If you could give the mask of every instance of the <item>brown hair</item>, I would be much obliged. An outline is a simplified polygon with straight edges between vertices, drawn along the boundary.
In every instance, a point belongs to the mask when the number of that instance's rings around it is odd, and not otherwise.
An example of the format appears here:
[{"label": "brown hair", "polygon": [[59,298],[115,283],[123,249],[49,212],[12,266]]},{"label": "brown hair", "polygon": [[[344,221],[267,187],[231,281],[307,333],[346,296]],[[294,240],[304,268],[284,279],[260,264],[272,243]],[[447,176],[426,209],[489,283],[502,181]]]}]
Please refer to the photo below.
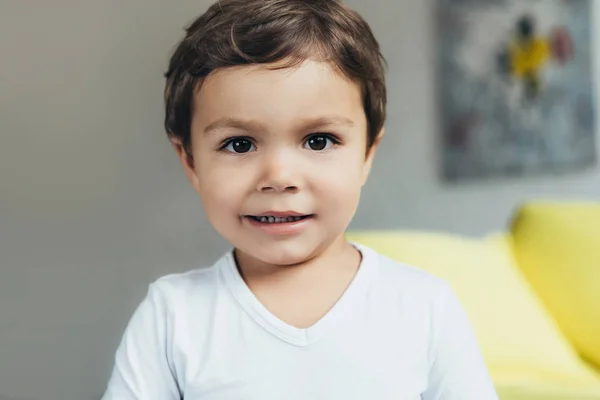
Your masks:
[{"label": "brown hair", "polygon": [[172,56],[166,73],[165,102],[165,128],[169,136],[180,139],[189,155],[191,142],[191,122],[194,104],[194,95],[205,77],[216,69],[249,64],[276,64],[278,68],[292,67],[307,59],[314,59],[327,62],[339,72],[361,86],[364,108],[368,123],[368,149],[372,146],[385,122],[386,92],[384,73],[385,60],[381,54],[379,45],[367,23],[359,15],[336,0],[220,0],[194,21],[186,30],[186,36],[178,45]]}]

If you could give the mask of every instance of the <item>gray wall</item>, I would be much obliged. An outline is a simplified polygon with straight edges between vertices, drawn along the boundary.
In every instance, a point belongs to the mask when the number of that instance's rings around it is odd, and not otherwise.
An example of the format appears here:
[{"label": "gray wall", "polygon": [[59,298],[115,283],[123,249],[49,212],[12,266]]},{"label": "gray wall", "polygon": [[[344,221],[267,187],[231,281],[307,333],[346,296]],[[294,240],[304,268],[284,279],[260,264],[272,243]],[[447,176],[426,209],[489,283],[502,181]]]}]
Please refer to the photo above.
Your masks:
[{"label": "gray wall", "polygon": [[[207,225],[197,198],[185,180],[162,130],[162,74],[170,51],[186,22],[206,7],[207,1],[122,0],[1,0],[0,5],[0,249],[0,399],[81,400],[98,398],[103,391],[120,335],[129,316],[142,297],[149,282],[162,274],[189,269],[210,262],[227,247]],[[450,187],[437,180],[435,103],[433,73],[432,0],[382,0],[376,8],[361,0],[348,0],[372,23],[390,64],[389,82],[390,96],[388,132],[353,227],[436,229],[474,235],[501,229],[518,201],[534,196],[600,197],[600,168],[559,178],[543,177]]]},{"label": "gray wall", "polygon": [[[388,87],[390,94],[388,126],[388,133],[373,172],[374,176],[363,198],[362,207],[355,219],[355,226],[390,228],[440,229],[472,235],[477,235],[505,228],[508,218],[522,200],[539,197],[569,197],[600,198],[600,168],[595,168],[579,173],[556,177],[552,176],[496,180],[485,183],[456,185],[443,184],[438,178],[438,145],[435,134],[440,122],[436,120],[435,73],[435,48],[433,18],[435,0],[389,0],[373,2],[380,7],[367,6],[365,0],[346,0],[348,4],[357,8],[372,25],[389,62]],[[594,1],[594,19],[600,22],[600,5]],[[392,175],[390,171],[400,168],[400,172]],[[596,51],[596,60],[600,54]]]}]

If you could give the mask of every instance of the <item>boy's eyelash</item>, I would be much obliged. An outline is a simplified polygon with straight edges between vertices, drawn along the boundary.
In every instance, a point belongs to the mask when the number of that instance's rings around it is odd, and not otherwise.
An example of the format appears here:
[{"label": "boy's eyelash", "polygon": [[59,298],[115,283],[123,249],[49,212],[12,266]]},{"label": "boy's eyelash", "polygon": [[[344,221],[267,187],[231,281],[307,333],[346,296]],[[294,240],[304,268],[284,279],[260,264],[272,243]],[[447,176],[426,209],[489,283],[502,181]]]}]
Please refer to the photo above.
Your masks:
[{"label": "boy's eyelash", "polygon": [[230,144],[235,141],[241,140],[245,140],[253,144],[255,144],[252,138],[243,136],[237,136],[233,137],[230,137],[221,142],[221,143],[218,149],[221,150],[225,150],[226,147]]},{"label": "boy's eyelash", "polygon": [[337,145],[341,144],[341,139],[340,141],[339,137],[334,134],[330,133],[326,133],[322,132],[323,133],[314,133],[309,135],[305,138],[303,142],[305,142],[310,139],[314,137],[323,137],[327,138]]},{"label": "boy's eyelash", "polygon": [[[302,144],[314,137],[323,137],[327,138],[332,141],[336,145],[342,144],[340,138],[334,134],[321,132],[322,133],[313,133],[308,135],[303,139]],[[237,136],[233,137],[230,137],[222,141],[217,150],[221,151],[225,150],[232,142],[240,140],[244,140],[256,145],[254,140],[250,137],[244,136]]]}]

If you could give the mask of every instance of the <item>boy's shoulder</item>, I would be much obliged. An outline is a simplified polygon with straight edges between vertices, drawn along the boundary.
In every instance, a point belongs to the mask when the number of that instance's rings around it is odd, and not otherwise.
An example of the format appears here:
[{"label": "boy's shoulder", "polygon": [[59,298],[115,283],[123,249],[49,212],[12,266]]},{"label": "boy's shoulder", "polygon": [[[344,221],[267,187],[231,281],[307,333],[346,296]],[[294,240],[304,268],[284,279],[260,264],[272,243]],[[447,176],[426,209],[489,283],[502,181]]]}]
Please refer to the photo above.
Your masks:
[{"label": "boy's shoulder", "polygon": [[406,264],[395,260],[363,245],[356,244],[363,254],[369,254],[370,259],[375,263],[377,272],[374,280],[378,290],[405,295],[407,294],[430,299],[451,291],[450,286],[445,280],[415,266]]},{"label": "boy's shoulder", "polygon": [[169,303],[188,302],[193,298],[204,297],[209,297],[215,295],[220,283],[219,270],[220,265],[225,262],[227,257],[223,256],[211,266],[205,266],[199,267],[182,272],[165,275],[160,277],[150,284],[150,291],[155,293]]}]

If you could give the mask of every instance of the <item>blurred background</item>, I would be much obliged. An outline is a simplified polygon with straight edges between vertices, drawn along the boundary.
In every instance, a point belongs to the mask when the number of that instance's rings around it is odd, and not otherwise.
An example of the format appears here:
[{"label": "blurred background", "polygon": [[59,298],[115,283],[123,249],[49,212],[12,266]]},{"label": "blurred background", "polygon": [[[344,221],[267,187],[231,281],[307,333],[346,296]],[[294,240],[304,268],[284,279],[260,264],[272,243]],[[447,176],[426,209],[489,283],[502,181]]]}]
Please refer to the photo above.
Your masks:
[{"label": "blurred background", "polygon": [[[0,400],[88,400],[100,398],[111,370],[115,351],[127,320],[146,292],[148,284],[161,275],[211,264],[227,247],[207,223],[196,195],[188,184],[163,130],[162,78],[170,52],[188,23],[209,5],[209,0],[105,0],[85,1],[0,0]],[[600,200],[600,169],[595,162],[586,162],[580,168],[528,174],[488,174],[490,179],[443,179],[449,167],[445,142],[440,139],[446,119],[454,116],[440,100],[444,83],[439,72],[439,9],[432,0],[348,0],[371,24],[389,64],[388,79],[389,100],[387,132],[351,230],[405,230],[431,232],[474,238],[508,230],[514,213],[525,202],[538,198]],[[600,23],[600,6],[594,3],[591,26]],[[600,140],[589,140],[596,148],[586,156],[600,150]],[[594,59],[593,74],[600,72],[600,65]],[[595,32],[590,45],[599,49]]]}]

